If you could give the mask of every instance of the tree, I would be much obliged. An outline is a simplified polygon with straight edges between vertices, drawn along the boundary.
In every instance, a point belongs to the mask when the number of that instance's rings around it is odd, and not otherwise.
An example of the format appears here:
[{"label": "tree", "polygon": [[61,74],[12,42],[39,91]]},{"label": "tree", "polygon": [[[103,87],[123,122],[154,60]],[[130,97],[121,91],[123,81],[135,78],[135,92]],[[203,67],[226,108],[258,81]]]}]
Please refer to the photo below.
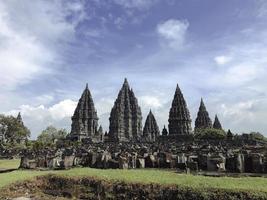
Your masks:
[{"label": "tree", "polygon": [[37,142],[44,144],[50,145],[55,144],[56,141],[62,139],[64,139],[67,135],[67,131],[65,129],[61,129],[59,130],[53,126],[49,126],[44,130],[43,130],[41,134],[37,137]]},{"label": "tree", "polygon": [[251,132],[248,134],[244,133],[243,132],[242,137],[248,140],[266,141],[265,142],[267,141],[267,138],[262,134],[258,132]]},{"label": "tree", "polygon": [[211,128],[206,128],[204,129],[197,129],[196,134],[195,132],[195,137],[198,139],[217,140],[220,140],[225,139],[226,135],[225,131],[223,130]]},{"label": "tree", "polygon": [[6,132],[3,134],[5,135],[6,143],[11,144],[18,144],[25,141],[30,136],[30,132],[28,128],[19,122],[16,118],[12,116],[8,116],[0,115],[0,125],[6,129],[2,130],[2,131]]}]

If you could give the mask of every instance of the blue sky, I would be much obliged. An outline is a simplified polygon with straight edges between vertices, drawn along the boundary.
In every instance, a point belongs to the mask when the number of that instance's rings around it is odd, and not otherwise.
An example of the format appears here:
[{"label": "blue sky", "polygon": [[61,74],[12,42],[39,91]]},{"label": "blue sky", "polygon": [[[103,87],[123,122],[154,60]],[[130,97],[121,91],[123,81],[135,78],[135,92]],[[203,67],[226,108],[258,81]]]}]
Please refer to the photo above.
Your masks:
[{"label": "blue sky", "polygon": [[144,121],[150,109],[153,111],[160,127],[167,123],[169,109],[177,82],[183,92],[190,110],[193,126],[201,96],[203,98],[211,118],[217,114],[224,128],[238,133],[256,131],[267,134],[266,120],[267,116],[267,83],[266,79],[267,73],[267,2],[263,0],[246,1],[240,0],[228,0],[222,1],[202,0],[81,0],[65,1],[61,0],[9,1],[0,0],[0,113],[16,115],[20,110],[26,125],[31,129],[33,139],[48,125],[70,129],[70,118],[86,83],[88,83],[94,100],[100,121],[105,130],[108,130],[108,119],[111,107],[126,76],[137,97],[142,110]]}]

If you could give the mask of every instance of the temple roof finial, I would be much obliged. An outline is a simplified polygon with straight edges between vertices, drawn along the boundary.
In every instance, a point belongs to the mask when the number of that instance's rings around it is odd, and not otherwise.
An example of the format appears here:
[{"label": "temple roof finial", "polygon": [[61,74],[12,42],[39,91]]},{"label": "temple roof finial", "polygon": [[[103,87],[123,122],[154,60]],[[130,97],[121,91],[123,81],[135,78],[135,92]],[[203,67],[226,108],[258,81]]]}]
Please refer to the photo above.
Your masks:
[{"label": "temple roof finial", "polygon": [[205,105],[202,97],[201,96],[200,108],[204,108],[205,110]]},{"label": "temple roof finial", "polygon": [[129,87],[129,84],[126,77],[124,80],[123,86],[125,86]]},{"label": "temple roof finial", "polygon": [[181,91],[179,86],[177,82],[176,91],[176,92],[180,92]]}]

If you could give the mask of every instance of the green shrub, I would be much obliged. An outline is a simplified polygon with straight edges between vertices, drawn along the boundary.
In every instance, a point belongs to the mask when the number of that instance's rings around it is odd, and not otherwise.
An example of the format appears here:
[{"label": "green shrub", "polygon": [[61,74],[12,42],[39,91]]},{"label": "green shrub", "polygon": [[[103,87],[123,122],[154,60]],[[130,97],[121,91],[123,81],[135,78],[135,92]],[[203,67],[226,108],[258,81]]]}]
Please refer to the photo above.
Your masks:
[{"label": "green shrub", "polygon": [[195,132],[195,138],[200,139],[217,140],[221,140],[225,139],[226,135],[225,131],[223,130],[211,128],[207,128],[203,129],[196,129]]}]

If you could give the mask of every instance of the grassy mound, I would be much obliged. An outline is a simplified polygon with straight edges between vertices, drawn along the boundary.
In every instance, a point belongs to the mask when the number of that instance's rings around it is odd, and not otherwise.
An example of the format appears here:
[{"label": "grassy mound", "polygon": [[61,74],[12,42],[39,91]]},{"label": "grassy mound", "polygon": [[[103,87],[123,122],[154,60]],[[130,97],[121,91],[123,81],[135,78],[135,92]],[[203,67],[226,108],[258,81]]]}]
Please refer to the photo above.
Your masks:
[{"label": "grassy mound", "polygon": [[174,171],[170,171],[157,169],[142,169],[130,170],[110,169],[106,170],[87,168],[76,168],[66,171],[61,171],[57,174],[70,177],[83,177],[87,176],[100,178],[101,179],[114,181],[116,180],[128,182],[141,183],[149,184],[150,183],[155,183],[163,185],[172,185],[185,186],[195,188],[208,188],[231,189],[245,190],[256,191],[260,191],[267,192],[267,178],[255,177],[243,177],[239,178],[227,177],[214,177],[198,176],[183,174],[179,174]]},{"label": "grassy mound", "polygon": [[[48,175],[35,178],[31,181],[27,181],[19,184],[15,184],[4,190],[0,193],[6,197],[13,197],[30,195],[36,199],[47,199],[52,200],[61,198],[64,199],[108,199],[112,200],[119,199],[152,199],[150,200],[159,199],[197,200],[262,200],[267,199],[267,192],[232,189],[199,188],[190,187],[182,185],[170,185],[151,183],[135,183],[127,181],[128,182],[117,180],[104,180],[99,178],[89,177],[77,177],[57,175]],[[14,195],[14,190],[17,193]]]},{"label": "grassy mound", "polygon": [[[238,178],[226,177],[210,177],[179,174],[174,171],[170,171],[157,169],[142,169],[130,170],[110,169],[106,170],[87,168],[72,168],[74,169],[59,171],[46,171],[24,170],[17,170],[12,172],[0,174],[0,190],[5,190],[24,181],[24,183],[30,183],[36,181],[37,176],[45,177],[50,177],[50,178],[43,179],[47,181],[46,188],[51,187],[60,191],[58,184],[62,186],[63,185],[65,189],[68,188],[68,182],[70,182],[69,194],[73,196],[72,185],[76,185],[75,188],[84,188],[86,191],[87,184],[84,185],[82,180],[87,180],[91,184],[90,180],[94,180],[95,182],[99,182],[97,187],[103,188],[108,191],[105,195],[113,194],[111,191],[118,189],[122,195],[124,195],[122,191],[134,191],[138,194],[139,192],[148,194],[153,193],[157,193],[157,190],[163,190],[161,187],[165,188],[166,192],[177,196],[182,195],[180,199],[184,199],[186,196],[193,199],[193,194],[198,194],[197,199],[216,199],[215,196],[221,196],[221,200],[226,195],[228,199],[267,199],[267,178],[257,177],[242,177]],[[4,162],[8,163],[3,167],[13,167],[16,162],[8,160],[0,162],[2,167]],[[45,175],[52,174],[54,179],[50,176]],[[93,195],[95,195],[95,189],[93,189]],[[158,194],[159,198],[163,194]],[[231,195],[236,197],[231,198]],[[152,188],[159,188],[155,190]],[[123,187],[119,189],[122,185]],[[145,197],[150,198],[150,196]]]},{"label": "grassy mound", "polygon": [[45,171],[23,170],[19,170],[8,173],[4,173],[0,174],[0,188],[9,184],[28,179],[41,175],[54,174],[67,177],[94,177],[102,180],[115,181],[123,181],[127,183],[143,183],[145,184],[154,183],[162,185],[171,185],[184,186],[194,188],[204,188],[227,189],[245,190],[252,191],[256,191],[267,192],[267,178],[255,177],[243,177],[239,178],[225,177],[212,177],[198,176],[182,174],[175,173],[174,171],[169,171],[153,169],[146,169],[126,170],[112,169],[106,170],[87,168],[73,168],[73,169],[61,171]]}]

